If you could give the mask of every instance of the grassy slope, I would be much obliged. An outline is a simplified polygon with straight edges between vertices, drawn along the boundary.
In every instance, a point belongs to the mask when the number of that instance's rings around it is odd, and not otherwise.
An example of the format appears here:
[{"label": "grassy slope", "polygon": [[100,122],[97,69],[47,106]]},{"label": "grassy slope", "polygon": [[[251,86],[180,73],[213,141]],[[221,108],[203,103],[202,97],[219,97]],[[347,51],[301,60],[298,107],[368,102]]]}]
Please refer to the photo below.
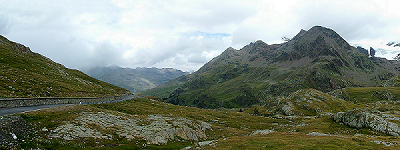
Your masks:
[{"label": "grassy slope", "polygon": [[0,46],[0,97],[81,97],[104,96],[119,95],[130,92],[125,89],[106,83],[88,76],[85,74],[77,70],[69,69],[60,64],[56,63],[45,57],[39,54],[24,50],[25,46],[9,41],[5,37],[1,37]]},{"label": "grassy slope", "polygon": [[362,103],[362,104],[378,102],[379,101],[396,101],[400,100],[400,76],[397,76],[392,78],[378,87],[350,87],[336,90],[332,92],[330,92],[330,94],[343,99],[357,103]]}]

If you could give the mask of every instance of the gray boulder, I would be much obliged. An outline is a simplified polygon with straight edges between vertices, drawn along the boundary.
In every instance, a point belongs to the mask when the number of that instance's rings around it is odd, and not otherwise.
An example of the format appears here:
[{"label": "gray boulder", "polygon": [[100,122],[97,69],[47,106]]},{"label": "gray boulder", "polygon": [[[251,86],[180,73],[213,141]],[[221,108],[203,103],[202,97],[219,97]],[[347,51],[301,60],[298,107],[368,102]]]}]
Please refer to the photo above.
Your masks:
[{"label": "gray boulder", "polygon": [[358,109],[356,109],[351,111],[345,112],[339,112],[334,115],[331,116],[331,119],[338,123],[342,123],[351,127],[358,128],[356,129],[366,128],[370,128],[376,131],[388,134],[389,135],[396,136],[400,136],[400,130],[397,124],[389,121],[381,117],[374,114],[367,112],[369,111]]}]

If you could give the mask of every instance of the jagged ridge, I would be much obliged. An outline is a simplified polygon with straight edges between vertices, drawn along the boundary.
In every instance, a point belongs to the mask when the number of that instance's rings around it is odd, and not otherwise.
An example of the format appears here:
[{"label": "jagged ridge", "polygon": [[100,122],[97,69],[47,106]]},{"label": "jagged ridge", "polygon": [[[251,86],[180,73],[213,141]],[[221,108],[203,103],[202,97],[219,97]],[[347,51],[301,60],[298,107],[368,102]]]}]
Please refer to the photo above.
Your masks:
[{"label": "jagged ridge", "polygon": [[164,98],[169,102],[174,104],[194,106],[205,108],[232,107],[247,107],[258,103],[263,102],[272,97],[279,96],[286,96],[301,89],[313,88],[325,92],[333,91],[333,90],[351,86],[376,86],[386,80],[397,75],[396,72],[389,70],[375,64],[365,55],[355,48],[350,46],[342,37],[333,30],[319,26],[316,26],[307,31],[302,30],[294,37],[290,41],[280,44],[269,45],[261,41],[257,41],[246,46],[239,50],[229,48],[220,55],[207,63],[196,72],[186,76],[185,82],[175,80],[171,81],[170,86],[173,82],[182,83],[171,94]]}]

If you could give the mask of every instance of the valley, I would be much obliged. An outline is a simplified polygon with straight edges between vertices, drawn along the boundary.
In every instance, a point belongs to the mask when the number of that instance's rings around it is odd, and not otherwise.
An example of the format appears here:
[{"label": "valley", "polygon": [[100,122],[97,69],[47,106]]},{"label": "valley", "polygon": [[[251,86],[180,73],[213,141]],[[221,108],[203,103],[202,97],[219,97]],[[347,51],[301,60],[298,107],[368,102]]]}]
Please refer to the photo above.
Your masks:
[{"label": "valley", "polygon": [[149,89],[154,88],[172,79],[179,77],[183,75],[190,74],[187,72],[183,72],[183,71],[171,68],[164,68],[160,69],[156,68],[136,68],[136,69],[117,67],[119,66],[111,66],[107,67],[94,67],[83,71],[92,77],[93,77],[102,81],[127,89],[132,93],[137,93]]}]

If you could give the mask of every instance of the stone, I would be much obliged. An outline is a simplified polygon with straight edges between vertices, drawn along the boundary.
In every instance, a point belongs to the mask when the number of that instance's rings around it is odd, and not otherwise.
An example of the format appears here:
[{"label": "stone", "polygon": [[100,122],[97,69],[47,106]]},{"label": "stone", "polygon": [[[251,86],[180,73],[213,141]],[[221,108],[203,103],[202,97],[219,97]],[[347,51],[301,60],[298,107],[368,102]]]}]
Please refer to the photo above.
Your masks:
[{"label": "stone", "polygon": [[[176,137],[180,137],[180,139],[195,141],[208,139],[204,131],[212,129],[212,125],[208,123],[200,121],[195,121],[181,117],[167,117],[159,115],[150,115],[146,118],[136,119],[132,119],[136,116],[127,114],[113,114],[101,112],[96,113],[82,113],[75,121],[67,123],[58,127],[52,131],[49,137],[54,138],[61,138],[65,140],[72,140],[83,137],[90,137],[104,139],[111,139],[112,135],[104,135],[95,128],[89,128],[94,126],[105,130],[112,128],[116,131],[117,135],[129,139],[141,138],[147,141],[148,144],[167,144],[168,141],[176,139]],[[150,122],[148,123],[144,123],[136,124],[139,122]]]},{"label": "stone", "polygon": [[270,133],[274,132],[276,131],[265,129],[267,130],[257,130],[250,134],[250,135],[254,135],[258,134],[262,135],[266,135]]},{"label": "stone", "polygon": [[294,115],[293,111],[294,107],[293,109],[293,104],[289,102],[288,103],[287,105],[283,105],[282,108],[283,114],[287,116],[289,116]]},{"label": "stone", "polygon": [[370,113],[365,110],[357,109],[354,110],[346,112],[339,112],[334,115],[333,114],[330,118],[334,120],[335,122],[344,124],[358,129],[365,128],[370,128],[376,131],[394,136],[400,136],[400,130],[397,124],[389,121],[377,115]]},{"label": "stone", "polygon": [[45,127],[40,131],[47,132],[49,130]]},{"label": "stone", "polygon": [[379,144],[384,144],[382,145],[388,146],[397,145],[397,143],[388,142],[378,141],[371,141],[371,142]]},{"label": "stone", "polygon": [[10,133],[13,139],[16,140],[17,140],[17,136],[13,133]]},{"label": "stone", "polygon": [[319,136],[330,136],[327,134],[316,132],[311,132],[306,135]]},{"label": "stone", "polygon": [[210,141],[208,141],[198,142],[199,147],[200,146],[204,146],[209,145],[207,146],[212,146],[214,141],[212,140]]}]

